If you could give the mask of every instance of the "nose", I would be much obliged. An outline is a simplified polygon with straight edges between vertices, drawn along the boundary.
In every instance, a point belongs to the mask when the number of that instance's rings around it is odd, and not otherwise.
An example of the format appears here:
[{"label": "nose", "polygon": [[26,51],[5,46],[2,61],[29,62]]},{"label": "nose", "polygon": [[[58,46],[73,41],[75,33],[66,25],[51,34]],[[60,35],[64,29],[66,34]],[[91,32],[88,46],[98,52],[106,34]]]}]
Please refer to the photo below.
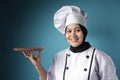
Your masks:
[{"label": "nose", "polygon": [[71,34],[72,36],[76,36],[76,35],[75,31],[72,31]]}]

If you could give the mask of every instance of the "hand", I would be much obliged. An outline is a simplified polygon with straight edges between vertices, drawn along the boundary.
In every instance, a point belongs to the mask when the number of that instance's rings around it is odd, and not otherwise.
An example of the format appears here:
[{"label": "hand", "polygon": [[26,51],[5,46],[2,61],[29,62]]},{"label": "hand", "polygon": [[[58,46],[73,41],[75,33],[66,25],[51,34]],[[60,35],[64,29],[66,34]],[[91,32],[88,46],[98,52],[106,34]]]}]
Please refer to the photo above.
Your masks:
[{"label": "hand", "polygon": [[36,66],[40,64],[40,51],[38,49],[38,54],[36,55],[33,54],[33,51],[24,51],[22,52],[26,58],[27,58],[31,61],[34,66]]},{"label": "hand", "polygon": [[33,52],[33,50],[29,49],[25,50],[22,50],[22,52],[26,58],[28,58],[32,63],[35,67],[38,73],[38,74],[41,78],[41,80],[46,80],[47,76],[47,72],[46,71],[42,66],[40,62],[40,56],[41,52],[40,54],[41,50],[42,49],[38,49],[38,53],[39,54],[35,55],[31,52]]}]

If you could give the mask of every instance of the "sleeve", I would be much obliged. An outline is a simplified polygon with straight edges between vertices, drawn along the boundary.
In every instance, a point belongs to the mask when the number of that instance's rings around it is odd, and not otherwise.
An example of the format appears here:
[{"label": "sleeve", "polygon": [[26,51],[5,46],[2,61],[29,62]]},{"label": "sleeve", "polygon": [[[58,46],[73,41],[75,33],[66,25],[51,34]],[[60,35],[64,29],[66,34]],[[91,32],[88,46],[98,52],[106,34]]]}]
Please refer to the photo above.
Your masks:
[{"label": "sleeve", "polygon": [[[52,65],[51,67],[47,73],[47,79],[45,80],[55,80],[53,75],[54,69],[53,71],[54,67],[52,70]],[[39,80],[41,80],[41,77],[39,75]]]},{"label": "sleeve", "polygon": [[55,80],[55,68],[56,64],[55,66],[56,60],[56,55],[53,60],[53,62],[47,73],[47,80]]},{"label": "sleeve", "polygon": [[101,68],[100,71],[101,69],[100,74],[101,79],[99,80],[118,80],[118,78],[116,74],[116,69],[114,64],[111,58],[109,56],[106,60],[105,58],[105,63],[101,65]]}]

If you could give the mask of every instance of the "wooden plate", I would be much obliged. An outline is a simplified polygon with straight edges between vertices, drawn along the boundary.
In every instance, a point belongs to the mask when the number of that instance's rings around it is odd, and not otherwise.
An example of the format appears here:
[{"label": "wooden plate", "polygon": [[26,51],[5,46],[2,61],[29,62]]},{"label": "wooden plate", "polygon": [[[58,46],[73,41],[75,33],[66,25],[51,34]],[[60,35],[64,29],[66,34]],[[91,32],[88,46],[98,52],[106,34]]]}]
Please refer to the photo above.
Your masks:
[{"label": "wooden plate", "polygon": [[42,48],[13,48],[14,51],[42,51],[44,49]]}]

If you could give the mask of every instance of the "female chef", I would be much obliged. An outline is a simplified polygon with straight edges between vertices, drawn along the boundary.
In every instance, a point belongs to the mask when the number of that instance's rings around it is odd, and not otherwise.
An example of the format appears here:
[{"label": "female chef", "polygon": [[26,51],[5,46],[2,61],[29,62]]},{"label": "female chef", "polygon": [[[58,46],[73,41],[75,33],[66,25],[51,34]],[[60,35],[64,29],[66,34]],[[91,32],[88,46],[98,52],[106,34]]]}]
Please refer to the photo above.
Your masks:
[{"label": "female chef", "polygon": [[59,52],[55,55],[53,63],[48,71],[45,71],[40,62],[40,54],[39,52],[37,56],[35,56],[30,51],[30,55],[25,55],[25,52],[23,52],[26,58],[27,57],[32,62],[36,69],[39,75],[41,80],[118,80],[116,73],[116,70],[113,62],[111,58],[106,54],[104,52],[97,49],[93,47],[88,43],[90,42],[85,42],[85,40],[87,33],[87,28],[86,24],[87,18],[87,14],[78,7],[76,6],[64,6],[61,8],[55,13],[54,18],[54,22],[55,28],[57,28],[65,37],[70,46],[70,48],[68,48]]}]

